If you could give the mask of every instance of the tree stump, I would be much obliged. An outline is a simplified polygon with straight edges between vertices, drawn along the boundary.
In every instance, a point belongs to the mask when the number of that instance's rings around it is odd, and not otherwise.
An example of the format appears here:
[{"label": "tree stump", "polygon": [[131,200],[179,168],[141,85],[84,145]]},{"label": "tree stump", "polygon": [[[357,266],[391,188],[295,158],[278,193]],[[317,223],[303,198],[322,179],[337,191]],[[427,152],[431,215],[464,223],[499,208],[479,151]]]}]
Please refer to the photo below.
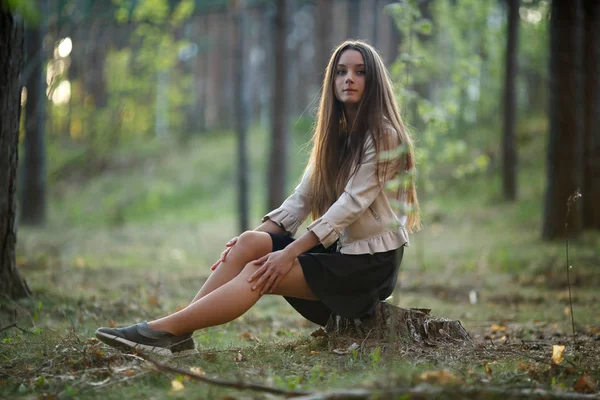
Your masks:
[{"label": "tree stump", "polygon": [[472,342],[471,338],[460,322],[443,318],[436,318],[429,315],[430,309],[404,309],[381,301],[376,307],[372,315],[364,318],[351,320],[337,315],[332,315],[327,322],[325,329],[327,333],[361,338],[382,339],[392,339],[396,341],[402,341],[417,342],[423,344],[433,344],[437,342]]}]

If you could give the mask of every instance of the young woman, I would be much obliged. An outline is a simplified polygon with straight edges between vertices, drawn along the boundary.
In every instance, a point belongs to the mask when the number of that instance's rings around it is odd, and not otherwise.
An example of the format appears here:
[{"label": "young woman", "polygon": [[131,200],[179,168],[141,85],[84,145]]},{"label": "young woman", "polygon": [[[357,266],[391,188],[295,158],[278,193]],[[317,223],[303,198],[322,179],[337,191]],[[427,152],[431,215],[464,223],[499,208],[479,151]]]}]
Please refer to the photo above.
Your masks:
[{"label": "young woman", "polygon": [[[326,69],[311,155],[301,182],[280,207],[267,214],[258,228],[244,233],[228,242],[220,258],[212,267],[213,272],[190,304],[184,309],[161,319],[124,328],[99,328],[96,333],[97,338],[112,346],[126,349],[137,348],[165,355],[196,353],[191,335],[196,330],[229,322],[244,314],[265,294],[281,295],[306,318],[324,326],[332,313],[349,318],[360,318],[372,312],[377,303],[390,295],[394,289],[404,246],[408,245],[408,232],[419,227],[418,203],[413,180],[414,156],[412,142],[402,122],[388,74],[380,57],[371,45],[358,41],[346,41],[335,50]],[[291,238],[308,215],[312,214],[313,221],[298,239]],[[392,192],[386,188],[386,182],[396,178],[403,182]],[[401,146],[402,151],[392,151]]]}]

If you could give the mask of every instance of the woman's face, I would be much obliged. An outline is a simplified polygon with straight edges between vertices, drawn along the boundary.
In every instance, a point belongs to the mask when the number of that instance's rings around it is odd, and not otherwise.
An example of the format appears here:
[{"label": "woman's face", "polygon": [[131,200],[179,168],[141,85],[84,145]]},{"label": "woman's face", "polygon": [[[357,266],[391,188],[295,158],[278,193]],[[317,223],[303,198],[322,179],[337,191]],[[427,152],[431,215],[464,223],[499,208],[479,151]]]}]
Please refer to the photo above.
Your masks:
[{"label": "woman's face", "polygon": [[357,106],[363,96],[365,85],[365,69],[364,60],[362,55],[358,50],[347,49],[342,52],[336,66],[334,86],[335,95],[338,100],[347,107]]}]

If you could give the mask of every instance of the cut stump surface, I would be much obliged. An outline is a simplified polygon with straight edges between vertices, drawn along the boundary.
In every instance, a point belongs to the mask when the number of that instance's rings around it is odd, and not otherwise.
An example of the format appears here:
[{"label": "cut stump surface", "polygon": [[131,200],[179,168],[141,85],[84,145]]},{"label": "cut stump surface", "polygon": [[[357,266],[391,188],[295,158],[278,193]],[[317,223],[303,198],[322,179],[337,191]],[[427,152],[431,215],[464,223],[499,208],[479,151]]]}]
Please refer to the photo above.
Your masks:
[{"label": "cut stump surface", "polygon": [[388,339],[417,342],[423,344],[431,344],[442,341],[449,342],[472,342],[472,339],[459,321],[442,318],[431,317],[428,309],[407,309],[398,307],[381,301],[376,307],[372,315],[361,319],[349,319],[334,315],[329,318],[325,330],[330,334],[373,339]]}]

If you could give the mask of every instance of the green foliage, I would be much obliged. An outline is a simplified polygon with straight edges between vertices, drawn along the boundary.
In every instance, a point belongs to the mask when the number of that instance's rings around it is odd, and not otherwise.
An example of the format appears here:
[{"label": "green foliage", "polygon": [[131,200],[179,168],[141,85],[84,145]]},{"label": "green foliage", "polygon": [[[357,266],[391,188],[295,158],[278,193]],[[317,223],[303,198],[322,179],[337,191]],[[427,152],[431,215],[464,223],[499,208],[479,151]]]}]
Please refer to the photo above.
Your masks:
[{"label": "green foliage", "polygon": [[378,367],[381,361],[381,348],[379,345],[370,355],[371,363],[371,367],[374,369]]},{"label": "green foliage", "polygon": [[27,23],[32,24],[39,24],[41,20],[40,10],[36,1],[32,0],[4,0],[9,10],[15,13],[23,16]]},{"label": "green foliage", "polygon": [[[87,147],[86,156],[90,163],[101,159],[122,144],[133,143],[160,133],[183,137],[185,119],[184,110],[191,101],[194,88],[191,73],[185,69],[179,56],[180,50],[190,44],[187,40],[175,36],[182,30],[194,11],[194,0],[182,0],[174,2],[166,0],[114,0],[112,7],[116,24],[132,24],[136,28],[130,33],[128,46],[110,47],[106,50],[104,73],[107,107],[98,107],[91,93],[86,93],[82,79],[71,80],[71,103],[55,103],[49,110],[55,125],[53,131],[56,136],[70,139],[76,143],[83,143]],[[51,90],[67,79],[71,56],[53,59],[49,65],[54,74]],[[80,52],[76,57],[82,57]]]},{"label": "green foliage", "polygon": [[[428,19],[423,14],[423,2],[405,0],[386,7],[387,13],[393,16],[402,38],[399,58],[391,68],[393,78],[399,85],[397,92],[398,100],[415,139],[421,197],[427,199],[429,194],[448,188],[463,179],[470,179],[483,173],[494,172],[498,163],[502,121],[500,112],[502,108],[506,27],[506,11],[503,4],[494,0],[463,0],[458,2],[447,0],[429,2]],[[525,3],[521,8],[523,30],[527,45],[520,47],[521,61],[532,76],[545,75],[547,45],[544,19],[547,14],[547,2]],[[527,93],[521,92],[519,99],[526,99]],[[541,104],[534,104],[529,109],[535,106],[539,110]],[[530,84],[524,86],[533,91]],[[394,183],[396,187],[403,183]]]}]

